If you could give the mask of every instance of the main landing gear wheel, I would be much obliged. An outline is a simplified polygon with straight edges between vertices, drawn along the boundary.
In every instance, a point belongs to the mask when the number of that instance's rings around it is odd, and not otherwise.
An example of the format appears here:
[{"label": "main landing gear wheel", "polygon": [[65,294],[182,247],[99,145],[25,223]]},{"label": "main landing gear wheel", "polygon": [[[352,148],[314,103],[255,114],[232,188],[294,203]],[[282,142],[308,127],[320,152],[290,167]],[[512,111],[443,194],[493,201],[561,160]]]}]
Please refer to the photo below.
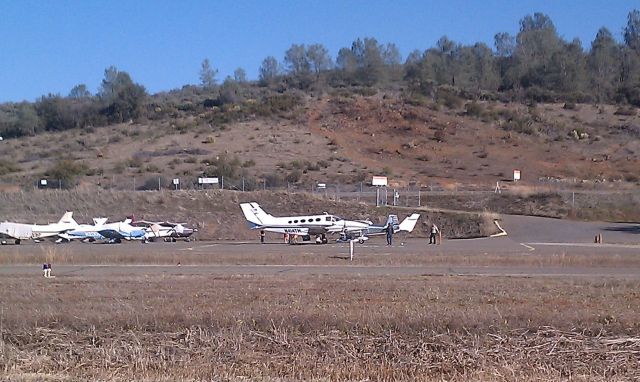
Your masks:
[{"label": "main landing gear wheel", "polygon": [[21,244],[21,240],[20,239],[16,239],[15,242],[16,245],[20,245]]}]

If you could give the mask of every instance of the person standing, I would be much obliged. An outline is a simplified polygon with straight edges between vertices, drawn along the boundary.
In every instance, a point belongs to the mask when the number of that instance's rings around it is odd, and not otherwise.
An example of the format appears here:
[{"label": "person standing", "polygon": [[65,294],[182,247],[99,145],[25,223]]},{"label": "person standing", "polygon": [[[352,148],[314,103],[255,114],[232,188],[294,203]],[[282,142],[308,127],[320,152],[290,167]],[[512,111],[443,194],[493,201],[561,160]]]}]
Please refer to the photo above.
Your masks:
[{"label": "person standing", "polygon": [[439,229],[433,222],[430,229],[430,239],[429,244],[437,244],[436,236],[439,232]]},{"label": "person standing", "polygon": [[48,265],[47,263],[43,263],[42,269],[43,273],[43,277],[45,277],[46,279],[47,275]]},{"label": "person standing", "polygon": [[389,223],[387,226],[386,233],[387,245],[392,245],[392,240],[394,231],[393,226],[393,224]]},{"label": "person standing", "polygon": [[260,232],[260,240],[261,244],[264,244],[265,240],[265,232],[266,231],[262,230]]}]

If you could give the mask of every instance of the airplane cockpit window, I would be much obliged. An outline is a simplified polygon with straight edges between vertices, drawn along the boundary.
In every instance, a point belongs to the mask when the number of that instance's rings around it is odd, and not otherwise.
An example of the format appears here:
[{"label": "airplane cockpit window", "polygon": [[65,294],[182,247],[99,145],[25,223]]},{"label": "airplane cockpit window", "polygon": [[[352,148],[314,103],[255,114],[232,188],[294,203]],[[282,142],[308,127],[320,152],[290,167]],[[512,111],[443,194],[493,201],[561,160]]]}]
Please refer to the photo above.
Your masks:
[{"label": "airplane cockpit window", "polygon": [[332,221],[332,218],[328,216],[324,219],[329,222]]}]

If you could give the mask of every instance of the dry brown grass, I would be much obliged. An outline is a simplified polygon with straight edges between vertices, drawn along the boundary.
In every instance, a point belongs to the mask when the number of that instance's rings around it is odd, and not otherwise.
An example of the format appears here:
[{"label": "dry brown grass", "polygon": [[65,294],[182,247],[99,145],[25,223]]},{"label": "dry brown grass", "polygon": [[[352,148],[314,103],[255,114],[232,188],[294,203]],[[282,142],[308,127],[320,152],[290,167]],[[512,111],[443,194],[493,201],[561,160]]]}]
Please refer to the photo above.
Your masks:
[{"label": "dry brown grass", "polygon": [[5,380],[58,380],[261,380],[265,381],[320,380],[411,380],[551,381],[564,380],[580,381],[629,380],[640,377],[637,363],[640,352],[640,312],[635,308],[640,305],[637,281],[431,277],[390,278],[317,276],[215,277],[155,276],[92,280],[80,276],[49,280],[17,277],[0,278],[2,331],[0,369]]},{"label": "dry brown grass", "polygon": [[208,242],[182,243],[153,243],[144,245],[136,242],[117,245],[76,243],[56,245],[52,244],[10,246],[3,246],[0,258],[0,265],[37,265],[47,262],[57,265],[175,265],[179,262],[183,265],[252,265],[256,264],[279,265],[318,265],[341,266],[353,265],[370,266],[465,266],[488,267],[528,267],[535,273],[537,269],[552,267],[623,268],[640,268],[640,257],[633,250],[611,248],[605,251],[587,248],[567,250],[563,248],[531,252],[524,247],[480,254],[466,248],[456,248],[456,243],[445,241],[445,245],[430,247],[419,239],[407,240],[397,236],[395,244],[405,241],[407,246],[383,247],[383,238],[370,239],[371,248],[357,247],[354,263],[344,262],[348,252],[348,244],[321,246],[313,244],[294,246],[278,243],[261,246],[257,242],[240,244]]}]

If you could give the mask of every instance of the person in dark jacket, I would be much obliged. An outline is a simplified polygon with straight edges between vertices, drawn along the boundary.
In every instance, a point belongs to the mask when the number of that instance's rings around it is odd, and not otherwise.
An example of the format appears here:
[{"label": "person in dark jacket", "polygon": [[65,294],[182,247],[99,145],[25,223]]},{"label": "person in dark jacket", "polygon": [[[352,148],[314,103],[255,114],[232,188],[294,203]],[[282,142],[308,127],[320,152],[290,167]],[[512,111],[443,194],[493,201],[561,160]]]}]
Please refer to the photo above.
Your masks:
[{"label": "person in dark jacket", "polygon": [[393,226],[392,224],[388,224],[386,231],[387,245],[392,245],[393,234],[394,232]]}]

